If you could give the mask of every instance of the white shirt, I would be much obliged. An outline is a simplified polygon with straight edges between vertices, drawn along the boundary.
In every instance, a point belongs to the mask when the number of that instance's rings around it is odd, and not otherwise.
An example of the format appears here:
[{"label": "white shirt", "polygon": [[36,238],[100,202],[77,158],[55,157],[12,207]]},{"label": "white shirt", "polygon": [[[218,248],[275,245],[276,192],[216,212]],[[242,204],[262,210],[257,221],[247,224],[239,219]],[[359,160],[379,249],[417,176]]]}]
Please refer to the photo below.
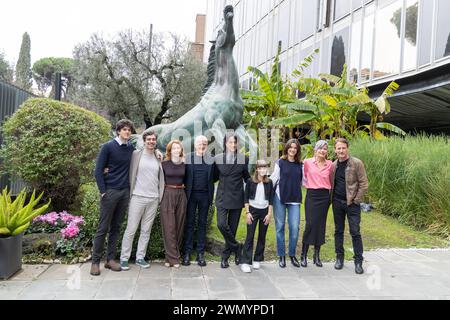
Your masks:
[{"label": "white shirt", "polygon": [[[281,200],[280,193],[279,183],[280,179],[280,168],[278,162],[275,163],[274,172],[270,175],[270,179],[272,180],[274,186],[276,186],[276,190],[275,191],[277,197]],[[287,203],[285,204],[292,205],[301,205],[301,203]]]},{"label": "white shirt", "polygon": [[265,199],[265,193],[264,184],[265,183],[262,182],[258,183],[254,200],[250,199],[249,200],[249,205],[257,209],[265,209],[269,207],[269,201]]},{"label": "white shirt", "polygon": [[120,145],[118,146],[124,145],[128,145],[128,141],[125,141],[121,139],[121,138],[117,136],[114,140]]}]

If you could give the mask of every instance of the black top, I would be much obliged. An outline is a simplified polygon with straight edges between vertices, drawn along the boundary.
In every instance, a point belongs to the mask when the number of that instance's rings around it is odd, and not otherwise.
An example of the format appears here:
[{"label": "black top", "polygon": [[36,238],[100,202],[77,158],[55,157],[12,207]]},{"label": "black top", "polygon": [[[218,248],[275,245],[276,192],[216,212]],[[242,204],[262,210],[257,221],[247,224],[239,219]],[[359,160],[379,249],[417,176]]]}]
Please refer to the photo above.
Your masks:
[{"label": "black top", "polygon": [[170,161],[164,161],[162,164],[163,169],[165,178],[165,184],[168,185],[174,185],[179,186],[183,185],[185,173],[185,165],[184,163],[178,164],[173,163],[170,159]]},{"label": "black top", "polygon": [[346,186],[345,172],[347,167],[348,161],[347,159],[346,161],[342,162],[338,161],[337,166],[335,177],[334,197],[340,200],[347,201]]},{"label": "black top", "polygon": [[[188,202],[190,199],[190,197],[193,191],[194,183],[194,176],[197,175],[194,170],[196,161],[200,157],[194,157],[195,152],[186,155],[186,172],[185,177],[186,195]],[[214,158],[209,155],[205,155],[203,158],[203,162],[207,169],[206,183],[205,186],[208,192],[208,196],[209,204],[212,204],[214,196],[214,169],[215,165],[214,162]],[[196,182],[198,182],[198,177]]]},{"label": "black top", "polygon": [[[256,196],[256,194],[258,183],[255,183],[251,177],[249,180],[248,178],[245,188],[245,197],[244,201],[246,204],[249,203],[249,200],[254,200]],[[272,180],[271,182],[270,178],[268,183],[264,183],[265,199],[265,200],[269,201],[269,205],[273,205],[273,198],[274,190]]]},{"label": "black top", "polygon": [[282,204],[291,203],[302,203],[302,179],[303,163],[291,162],[287,160],[280,159],[278,163],[280,170],[279,189],[280,187],[280,200]]},{"label": "black top", "polygon": [[[95,171],[95,176],[98,187],[101,194],[105,193],[107,189],[124,189],[130,187],[129,180],[129,169],[132,155],[135,149],[130,143],[120,145],[116,140],[111,140],[103,145],[97,159]],[[109,172],[104,175],[104,169],[109,167]]]},{"label": "black top", "polygon": [[208,183],[209,165],[205,163],[203,157],[200,157],[196,155],[194,155],[194,161],[193,168],[194,172],[193,179],[193,184],[192,191],[197,192],[208,192]]},{"label": "black top", "polygon": [[225,209],[242,209],[244,206],[244,181],[247,181],[251,177],[248,170],[249,158],[242,154],[237,153],[234,160],[230,165],[225,154],[220,154],[215,157],[215,181],[219,180],[219,184],[217,188],[216,199],[216,206]]}]

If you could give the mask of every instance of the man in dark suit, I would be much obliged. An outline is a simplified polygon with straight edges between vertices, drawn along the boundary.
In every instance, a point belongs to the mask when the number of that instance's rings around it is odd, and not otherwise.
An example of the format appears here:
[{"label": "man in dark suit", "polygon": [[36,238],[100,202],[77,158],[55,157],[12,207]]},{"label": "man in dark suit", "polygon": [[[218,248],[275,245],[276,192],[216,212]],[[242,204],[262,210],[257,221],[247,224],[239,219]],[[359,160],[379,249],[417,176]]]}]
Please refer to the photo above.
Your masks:
[{"label": "man in dark suit", "polygon": [[190,266],[190,253],[193,249],[195,216],[198,210],[197,248],[197,261],[199,266],[206,266],[204,255],[206,243],[207,221],[209,209],[213,202],[214,190],[214,159],[206,153],[208,145],[208,139],[204,136],[198,136],[194,142],[195,152],[191,153],[186,156],[186,160],[185,189],[188,202],[187,207],[185,231],[184,232],[184,251],[182,265],[186,266]]},{"label": "man in dark suit", "polygon": [[216,195],[217,219],[217,225],[225,240],[225,248],[222,254],[221,268],[229,268],[228,260],[233,251],[235,254],[235,262],[238,266],[242,253],[242,247],[244,246],[235,239],[242,210],[244,207],[244,182],[251,178],[248,169],[249,160],[245,155],[238,153],[238,137],[233,133],[227,133],[224,139],[224,147],[225,153],[215,156],[215,180],[219,180],[219,183]]}]

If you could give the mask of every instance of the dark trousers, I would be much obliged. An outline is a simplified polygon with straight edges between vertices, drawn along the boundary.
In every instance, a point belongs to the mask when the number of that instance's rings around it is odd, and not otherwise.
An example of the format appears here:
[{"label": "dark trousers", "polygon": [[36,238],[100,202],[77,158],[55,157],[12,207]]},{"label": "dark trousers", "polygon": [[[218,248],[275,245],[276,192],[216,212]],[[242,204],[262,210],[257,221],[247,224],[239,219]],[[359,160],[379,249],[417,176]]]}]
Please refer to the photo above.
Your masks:
[{"label": "dark trousers", "polygon": [[120,230],[129,204],[130,196],[130,192],[129,187],[125,189],[118,190],[112,189],[108,189],[105,194],[101,199],[100,204],[100,215],[99,224],[93,242],[93,248],[92,263],[99,263],[103,254],[105,239],[108,234],[107,253],[107,261],[114,260],[116,256],[117,244],[120,234]]},{"label": "dark trousers", "polygon": [[247,233],[246,240],[244,245],[243,254],[243,264],[252,264],[253,247],[255,231],[259,223],[259,227],[257,244],[253,261],[259,262],[264,261],[264,255],[266,236],[268,225],[264,225],[264,219],[268,213],[268,208],[264,209],[257,209],[250,206],[250,213],[252,214],[253,220],[252,224],[247,224]]},{"label": "dark trousers", "polygon": [[340,200],[335,198],[333,201],[333,209],[335,228],[335,251],[338,259],[344,259],[345,252],[343,244],[344,242],[345,218],[347,217],[353,244],[354,255],[354,259],[357,263],[363,261],[363,247],[362,238],[360,232],[361,213],[361,209],[359,205],[353,204],[349,206],[347,205],[346,201]]},{"label": "dark trousers", "polygon": [[197,243],[196,249],[198,253],[204,253],[206,244],[207,221],[209,209],[209,197],[208,192],[192,192],[187,205],[186,222],[184,234],[184,254],[189,254],[193,249],[193,239],[194,235],[195,221],[196,214],[198,211]]},{"label": "dark trousers", "polygon": [[222,254],[222,259],[228,259],[233,252],[238,252],[239,244],[235,238],[238,227],[242,209],[228,209],[217,207],[217,222],[218,228],[223,236],[225,241],[225,248]]}]

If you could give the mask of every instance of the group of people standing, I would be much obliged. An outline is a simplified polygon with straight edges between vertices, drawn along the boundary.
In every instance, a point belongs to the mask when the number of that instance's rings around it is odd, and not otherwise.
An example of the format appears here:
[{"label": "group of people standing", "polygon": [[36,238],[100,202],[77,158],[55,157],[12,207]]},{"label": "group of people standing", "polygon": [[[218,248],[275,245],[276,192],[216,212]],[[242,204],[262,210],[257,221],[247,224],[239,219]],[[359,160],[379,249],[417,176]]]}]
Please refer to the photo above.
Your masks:
[{"label": "group of people standing", "polygon": [[[356,274],[362,274],[363,248],[359,226],[361,213],[360,204],[368,187],[367,177],[361,161],[348,155],[348,142],[344,139],[336,139],[335,149],[338,159],[333,163],[327,159],[328,145],[327,141],[319,141],[316,145],[313,158],[301,162],[301,146],[296,138],[287,142],[280,159],[276,161],[273,172],[269,177],[269,163],[258,159],[254,175],[249,174],[249,159],[238,151],[238,137],[233,133],[227,133],[224,138],[224,153],[210,157],[207,152],[208,142],[206,137],[200,136],[195,139],[195,151],[185,156],[182,143],[176,139],[168,143],[164,157],[156,148],[158,136],[155,132],[147,131],[143,134],[144,150],[136,150],[129,142],[134,125],[128,120],[120,120],[116,126],[117,137],[103,145],[97,159],[95,175],[101,196],[99,225],[94,239],[91,271],[91,275],[100,275],[100,261],[103,253],[106,237],[108,237],[106,268],[115,271],[130,270],[129,262],[134,238],[140,224],[140,234],[136,256],[136,265],[148,269],[150,265],[145,259],[153,223],[159,206],[165,253],[165,266],[177,268],[190,265],[195,235],[198,266],[206,266],[205,253],[208,214],[214,199],[214,183],[219,181],[215,198],[217,217],[217,226],[225,240],[225,247],[222,253],[221,268],[229,268],[229,258],[234,254],[234,262],[246,273],[259,268],[264,256],[267,228],[274,214],[279,267],[286,268],[285,228],[286,214],[289,228],[288,255],[294,267],[307,267],[307,255],[309,246],[314,246],[313,262],[316,266],[321,267],[320,248],[325,242],[326,221],[329,207],[332,202],[335,224],[336,269],[342,269],[344,260],[343,235],[347,216],[353,241]],[[306,221],[300,262],[295,258],[300,228],[300,209],[302,202],[302,185],[307,189],[305,204]],[[243,208],[245,212],[247,227],[247,237],[243,244],[235,239]],[[122,242],[120,262],[115,261],[120,230],[128,208],[128,219]],[[257,228],[258,234],[256,249],[253,244]]]}]

